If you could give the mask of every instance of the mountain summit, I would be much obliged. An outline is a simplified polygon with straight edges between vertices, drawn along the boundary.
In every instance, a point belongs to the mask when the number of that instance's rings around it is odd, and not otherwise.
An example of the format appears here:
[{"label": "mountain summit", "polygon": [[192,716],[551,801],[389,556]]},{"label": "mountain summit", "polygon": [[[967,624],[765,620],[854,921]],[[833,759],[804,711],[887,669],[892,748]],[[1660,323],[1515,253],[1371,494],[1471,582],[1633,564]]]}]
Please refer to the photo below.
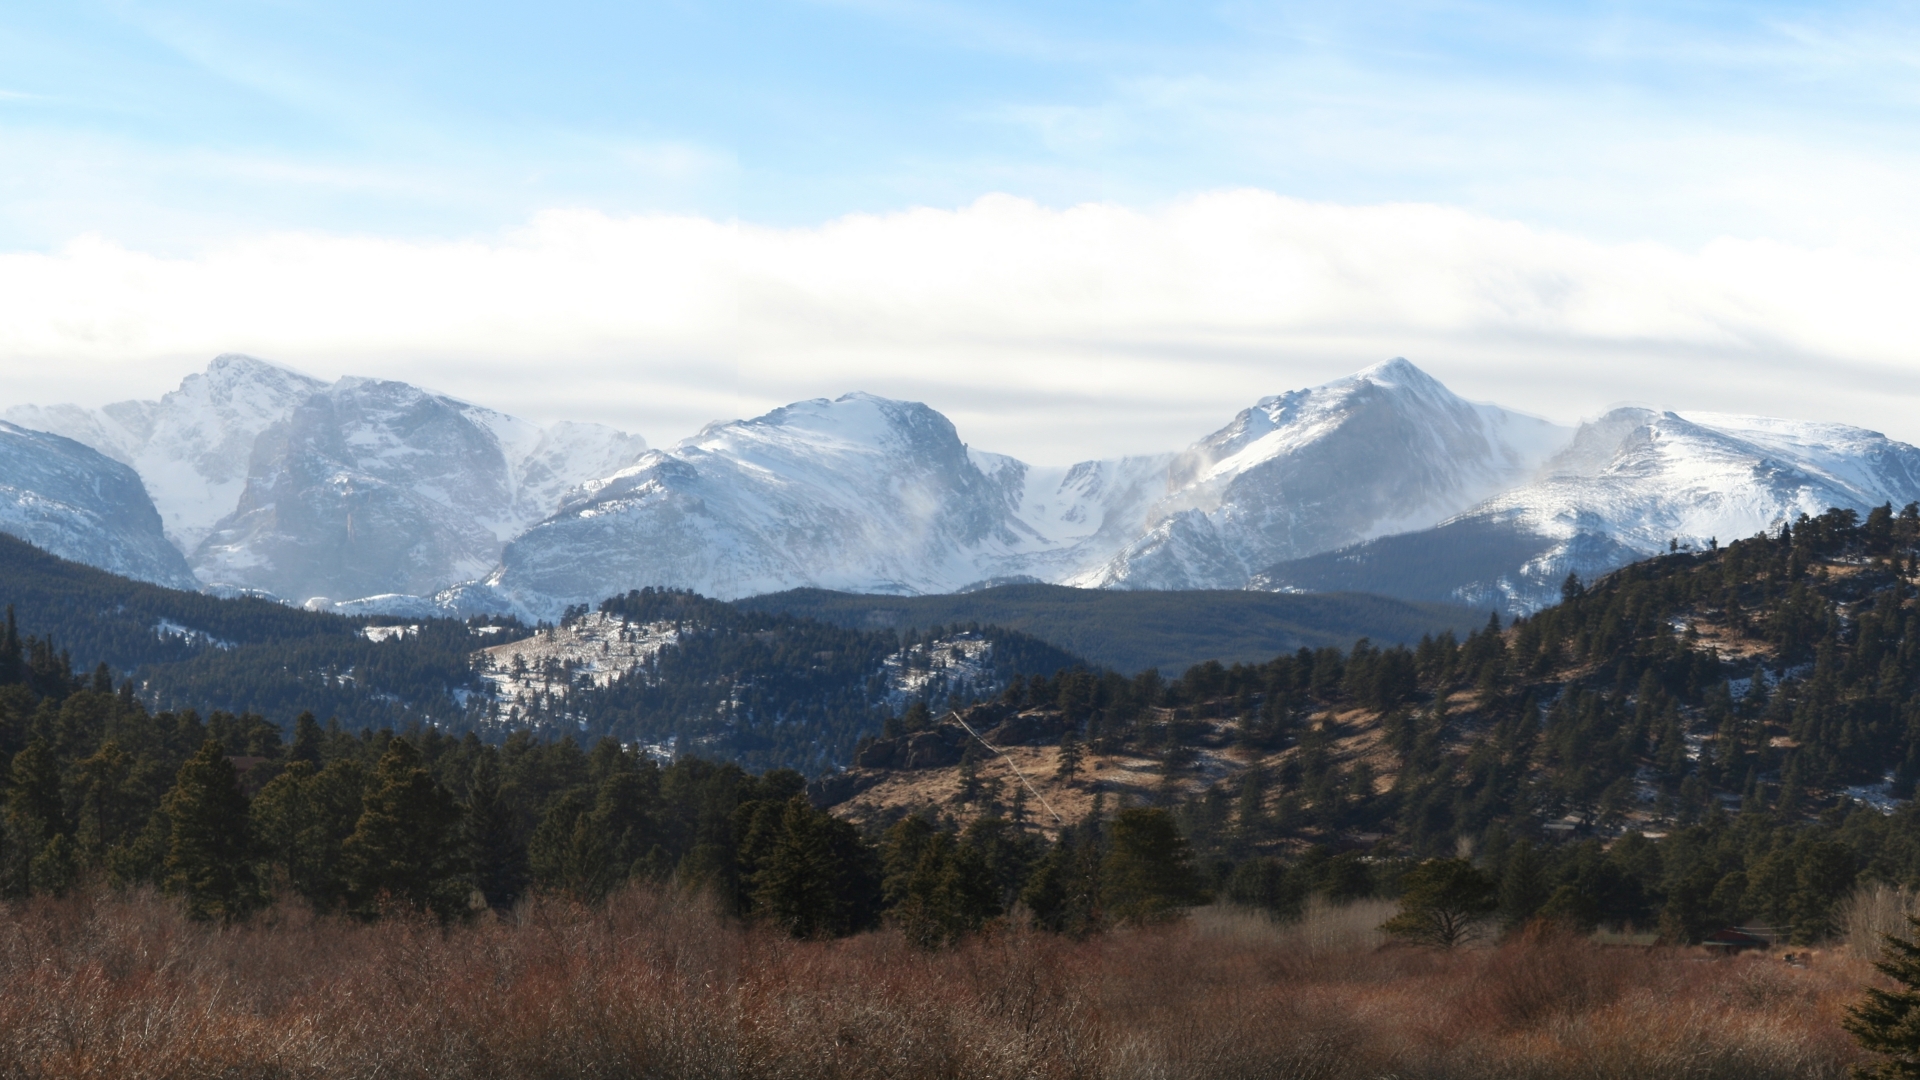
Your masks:
[{"label": "mountain summit", "polygon": [[1146,532],[1097,569],[1069,581],[1086,586],[1159,589],[1240,588],[1257,569],[1281,561],[1439,522],[1528,477],[1573,434],[1544,420],[1461,399],[1405,359],[1396,358],[1329,384],[1262,399],[1226,426],[1175,457],[1168,470],[1166,495],[1147,511]]}]

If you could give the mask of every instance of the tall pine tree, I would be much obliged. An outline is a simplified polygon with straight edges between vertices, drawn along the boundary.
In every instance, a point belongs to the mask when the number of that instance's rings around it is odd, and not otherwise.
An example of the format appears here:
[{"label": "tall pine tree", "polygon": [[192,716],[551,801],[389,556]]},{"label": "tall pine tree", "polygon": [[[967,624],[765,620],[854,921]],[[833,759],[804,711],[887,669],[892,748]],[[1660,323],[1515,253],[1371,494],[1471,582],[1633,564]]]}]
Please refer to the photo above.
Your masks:
[{"label": "tall pine tree", "polygon": [[342,848],[349,898],[358,913],[371,916],[388,904],[397,904],[447,919],[468,910],[471,890],[460,834],[461,812],[453,797],[432,778],[414,747],[404,738],[394,738],[378,763],[358,823]]},{"label": "tall pine tree", "polygon": [[256,871],[246,797],[241,791],[235,771],[219,742],[208,740],[197,754],[180,768],[174,788],[163,799],[162,808],[171,827],[165,864],[165,887],[184,898],[189,916],[196,919],[230,921],[242,918],[267,900]]}]

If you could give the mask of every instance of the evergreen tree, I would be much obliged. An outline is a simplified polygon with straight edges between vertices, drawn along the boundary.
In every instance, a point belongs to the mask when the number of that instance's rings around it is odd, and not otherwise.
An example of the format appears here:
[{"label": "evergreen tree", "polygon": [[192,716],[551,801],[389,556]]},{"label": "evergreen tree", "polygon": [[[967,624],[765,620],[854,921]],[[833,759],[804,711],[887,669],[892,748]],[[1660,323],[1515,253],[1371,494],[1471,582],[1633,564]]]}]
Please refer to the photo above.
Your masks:
[{"label": "evergreen tree", "polygon": [[347,889],[343,865],[343,846],[362,816],[365,773],[355,762],[338,761],[317,772],[309,760],[295,760],[259,792],[251,807],[257,838],[272,866],[283,876],[287,886],[319,910],[332,910],[345,901]]},{"label": "evergreen tree", "polygon": [[1035,867],[1020,894],[1021,902],[1032,912],[1035,926],[1078,939],[1100,930],[1103,920],[1100,899],[1100,848],[1097,842],[1097,823],[1090,821],[1085,827],[1064,830],[1059,840]]},{"label": "evergreen tree", "polygon": [[1920,918],[1908,916],[1910,936],[1884,935],[1883,956],[1874,966],[1899,986],[1895,990],[1867,988],[1864,999],[1850,1009],[1842,1025],[1868,1051],[1881,1060],[1855,1069],[1855,1075],[1863,1080],[1912,1080],[1920,1077],[1920,943]]},{"label": "evergreen tree", "polygon": [[909,942],[921,948],[935,948],[954,943],[968,932],[976,931],[1001,912],[998,889],[984,857],[976,847],[957,845],[951,833],[937,832],[927,839],[913,873],[908,878],[894,914]]},{"label": "evergreen tree", "polygon": [[1207,900],[1186,841],[1171,814],[1160,808],[1135,808],[1119,810],[1109,828],[1109,846],[1102,864],[1102,892],[1109,916],[1124,922],[1156,922],[1178,917],[1188,908]]},{"label": "evergreen tree", "polygon": [[1500,881],[1497,899],[1499,914],[1508,927],[1517,926],[1532,918],[1548,900],[1550,893],[1539,854],[1531,842],[1523,839],[1512,846],[1508,853]]},{"label": "evergreen tree", "polygon": [[1082,745],[1073,732],[1069,731],[1062,736],[1055,775],[1056,779],[1070,785],[1074,783],[1081,770],[1083,754]]},{"label": "evergreen tree", "polygon": [[52,749],[44,739],[36,737],[14,756],[8,778],[4,817],[4,894],[15,896],[25,895],[33,890],[32,865],[54,837],[65,831],[64,810],[58,762]]},{"label": "evergreen tree", "polygon": [[492,909],[510,910],[524,893],[528,883],[528,856],[512,806],[502,792],[495,756],[484,755],[474,773],[463,814],[462,831],[475,886]]},{"label": "evergreen tree", "polygon": [[405,738],[393,738],[375,769],[359,820],[342,848],[348,897],[355,910],[364,916],[376,915],[384,904],[394,903],[449,919],[469,909],[470,886],[459,840],[460,811],[451,795],[432,778],[412,744]]},{"label": "evergreen tree", "polygon": [[162,804],[171,830],[164,867],[166,888],[184,898],[190,918],[229,921],[240,919],[266,902],[253,862],[254,851],[249,832],[248,805],[234,769],[220,744],[209,739],[197,754],[183,765]]},{"label": "evergreen tree", "polygon": [[0,639],[0,686],[24,683],[26,675],[21,642],[13,604],[8,604],[4,637]]},{"label": "evergreen tree", "polygon": [[875,912],[879,878],[870,853],[851,825],[813,808],[803,795],[794,795],[781,812],[779,831],[771,850],[753,875],[753,900],[755,913],[799,939],[845,935],[869,925]]},{"label": "evergreen tree", "polygon": [[1416,943],[1451,948],[1472,938],[1499,907],[1498,889],[1495,882],[1465,859],[1432,859],[1406,874],[1400,912],[1381,926],[1383,931]]},{"label": "evergreen tree", "polygon": [[288,763],[305,762],[317,771],[323,767],[322,751],[324,734],[313,713],[309,711],[304,711],[296,718],[294,738],[288,747],[286,756]]}]

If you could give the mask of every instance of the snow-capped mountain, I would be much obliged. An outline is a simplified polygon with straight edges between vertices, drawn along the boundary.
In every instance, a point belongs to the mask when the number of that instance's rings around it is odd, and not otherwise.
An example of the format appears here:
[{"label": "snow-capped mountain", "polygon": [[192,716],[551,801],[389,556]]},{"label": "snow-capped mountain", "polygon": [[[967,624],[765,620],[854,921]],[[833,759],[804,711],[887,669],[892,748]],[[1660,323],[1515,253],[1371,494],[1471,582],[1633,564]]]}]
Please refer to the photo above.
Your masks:
[{"label": "snow-capped mountain", "polygon": [[[724,599],[803,586],[870,592],[937,593],[1014,580],[1129,589],[1257,588],[1311,591],[1344,589],[1530,609],[1551,601],[1569,570],[1589,577],[1669,546],[1749,535],[1805,513],[1920,499],[1920,450],[1844,425],[1627,409],[1573,429],[1460,398],[1405,360],[1392,360],[1331,383],[1263,399],[1184,451],[1043,468],[967,446],[948,419],[925,405],[859,394],[795,403],[754,419],[717,423],[669,449],[648,453],[641,439],[592,424],[534,424],[398,382],[350,378],[329,385],[257,360],[227,355],[157,402],[126,402],[100,409],[20,407],[8,415],[63,433],[139,470],[173,540],[208,587],[265,591],[297,602],[324,596],[347,610],[415,615],[492,611],[551,619],[567,606],[646,586],[676,586]],[[128,515],[145,503],[119,487]]]},{"label": "snow-capped mountain", "polygon": [[560,423],[547,428],[400,383],[350,378],[331,384],[247,356],[223,355],[156,402],[125,401],[100,408],[17,406],[6,415],[25,426],[39,425],[83,443],[138,470],[165,522],[168,536],[190,559],[199,580],[213,586],[266,591],[296,601],[316,596],[359,597],[377,593],[427,592],[481,576],[494,567],[505,543],[555,510],[567,489],[627,466],[645,450],[645,440],[598,424]]},{"label": "snow-capped mountain", "polygon": [[725,599],[805,585],[868,592],[944,592],[983,582],[1029,580],[1124,588],[1237,588],[1278,557],[1321,550],[1399,528],[1432,524],[1525,477],[1571,434],[1546,422],[1463,401],[1402,359],[1322,387],[1266,399],[1184,452],[1038,469],[1011,458],[966,448],[949,421],[925,406],[859,394],[795,404],[753,420],[714,425],[683,443],[582,489],[581,497],[510,545],[491,585],[518,610],[549,614],[562,606],[645,585],[679,585]]},{"label": "snow-capped mountain", "polygon": [[189,374],[177,389],[154,401],[123,401],[92,410],[73,405],[17,406],[8,410],[5,418],[17,424],[66,436],[136,469],[161,514],[169,538],[184,553],[193,552],[220,519],[232,512],[246,483],[251,452],[258,435],[309,396],[325,388],[325,382],[246,356],[227,354],[215,358],[204,373]]},{"label": "snow-capped mountain", "polygon": [[0,421],[0,529],[64,558],[173,588],[193,588],[196,584],[184,558],[164,536],[161,520],[134,470],[70,439]]},{"label": "snow-capped mountain", "polygon": [[345,378],[308,398],[259,435],[240,503],[200,544],[191,558],[197,575],[210,584],[263,590],[293,600],[427,593],[484,575],[495,566],[506,543],[554,509],[561,492],[640,448],[631,436],[577,424],[557,432],[398,382]]},{"label": "snow-capped mountain", "polygon": [[1318,591],[1340,588],[1433,599],[1451,599],[1523,613],[1554,602],[1569,571],[1588,579],[1677,544],[1696,548],[1774,530],[1803,513],[1815,516],[1834,506],[1864,511],[1887,502],[1897,507],[1920,498],[1920,450],[1875,432],[1839,425],[1702,413],[1678,413],[1621,408],[1581,427],[1572,442],[1530,482],[1497,495],[1437,527],[1274,566],[1256,577],[1253,587]]},{"label": "snow-capped mountain", "polygon": [[1019,550],[1028,539],[1014,515],[1021,469],[1004,459],[988,460],[992,472],[982,471],[946,418],[923,405],[851,393],[839,399],[799,402],[751,420],[714,424],[668,451],[649,453],[631,467],[583,486],[556,514],[510,544],[491,583],[515,603],[536,613],[650,584],[690,587],[708,596],[730,598],[808,584],[861,592],[944,592],[981,576],[980,563]]},{"label": "snow-capped mountain", "polygon": [[1179,454],[1167,471],[1167,494],[1148,510],[1146,530],[1097,569],[1068,578],[1069,585],[1158,589],[1240,588],[1254,572],[1273,563],[1439,522],[1524,479],[1567,441],[1572,432],[1540,419],[1461,399],[1404,359],[1394,359],[1325,385],[1263,399],[1227,426]]}]

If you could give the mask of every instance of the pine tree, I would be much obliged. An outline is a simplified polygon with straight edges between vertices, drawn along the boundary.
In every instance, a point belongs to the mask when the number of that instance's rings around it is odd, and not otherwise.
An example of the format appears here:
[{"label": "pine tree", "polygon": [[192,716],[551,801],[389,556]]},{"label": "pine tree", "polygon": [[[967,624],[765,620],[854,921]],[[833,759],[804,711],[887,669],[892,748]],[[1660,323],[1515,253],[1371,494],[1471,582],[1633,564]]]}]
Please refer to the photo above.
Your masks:
[{"label": "pine tree", "polygon": [[264,852],[292,890],[319,910],[331,910],[343,903],[347,890],[343,874],[343,846],[361,818],[366,775],[356,763],[339,761],[317,772],[309,761],[295,760],[262,789],[251,805],[251,816]]},{"label": "pine tree", "polygon": [[878,894],[877,868],[872,865],[871,853],[852,826],[812,807],[803,795],[794,795],[781,812],[780,827],[771,850],[753,874],[753,900],[756,913],[797,938],[814,938],[844,935],[871,924]]},{"label": "pine tree", "polygon": [[183,765],[162,804],[171,828],[164,866],[166,889],[184,897],[190,918],[230,922],[243,917],[266,902],[254,865],[247,804],[234,769],[219,742],[208,740],[197,754]]},{"label": "pine tree", "polygon": [[1060,748],[1055,776],[1060,781],[1070,785],[1074,783],[1081,770],[1083,752],[1080,741],[1070,730],[1060,739]]},{"label": "pine tree", "polygon": [[22,653],[22,644],[18,630],[14,607],[10,604],[7,608],[6,626],[4,638],[0,640],[0,685],[10,685],[24,682],[26,676],[25,663]]},{"label": "pine tree", "polygon": [[64,832],[64,811],[58,764],[55,754],[45,740],[36,737],[12,759],[7,785],[4,818],[0,826],[0,839],[4,839],[4,875],[0,877],[0,894],[19,896],[32,891],[32,864],[52,838]]},{"label": "pine tree", "polygon": [[1868,1052],[1880,1056],[1879,1062],[1855,1068],[1855,1075],[1863,1080],[1909,1080],[1920,1077],[1920,943],[1920,918],[1908,916],[1910,936],[1884,935],[1883,956],[1874,966],[1899,986],[1895,990],[1867,988],[1864,999],[1850,1009],[1842,1024]]},{"label": "pine tree", "polygon": [[470,887],[459,834],[460,812],[453,798],[431,777],[413,746],[405,738],[394,738],[378,763],[359,819],[342,850],[349,901],[361,916],[375,916],[386,903],[398,904],[447,919],[468,910]]},{"label": "pine tree", "polygon": [[323,733],[312,711],[303,712],[296,718],[294,738],[287,751],[287,762],[306,762],[317,772],[322,766]]},{"label": "pine tree", "polygon": [[1472,938],[1499,907],[1498,888],[1494,880],[1464,859],[1431,859],[1406,874],[1400,912],[1381,926],[1383,931],[1416,943],[1451,948]]},{"label": "pine tree", "polygon": [[942,832],[929,836],[914,871],[904,885],[904,894],[894,914],[910,944],[929,949],[951,944],[966,934],[979,929],[1001,912],[996,882],[980,851],[975,847],[956,845],[951,834]]},{"label": "pine tree", "polygon": [[511,909],[524,893],[528,883],[528,857],[511,805],[501,792],[495,755],[485,755],[480,761],[469,786],[462,827],[475,886],[495,911]]},{"label": "pine tree", "polygon": [[1137,807],[1120,810],[1109,827],[1110,845],[1102,864],[1102,890],[1110,915],[1126,922],[1155,922],[1179,917],[1186,908],[1205,902],[1205,896],[1187,844],[1171,814],[1162,809]]}]

